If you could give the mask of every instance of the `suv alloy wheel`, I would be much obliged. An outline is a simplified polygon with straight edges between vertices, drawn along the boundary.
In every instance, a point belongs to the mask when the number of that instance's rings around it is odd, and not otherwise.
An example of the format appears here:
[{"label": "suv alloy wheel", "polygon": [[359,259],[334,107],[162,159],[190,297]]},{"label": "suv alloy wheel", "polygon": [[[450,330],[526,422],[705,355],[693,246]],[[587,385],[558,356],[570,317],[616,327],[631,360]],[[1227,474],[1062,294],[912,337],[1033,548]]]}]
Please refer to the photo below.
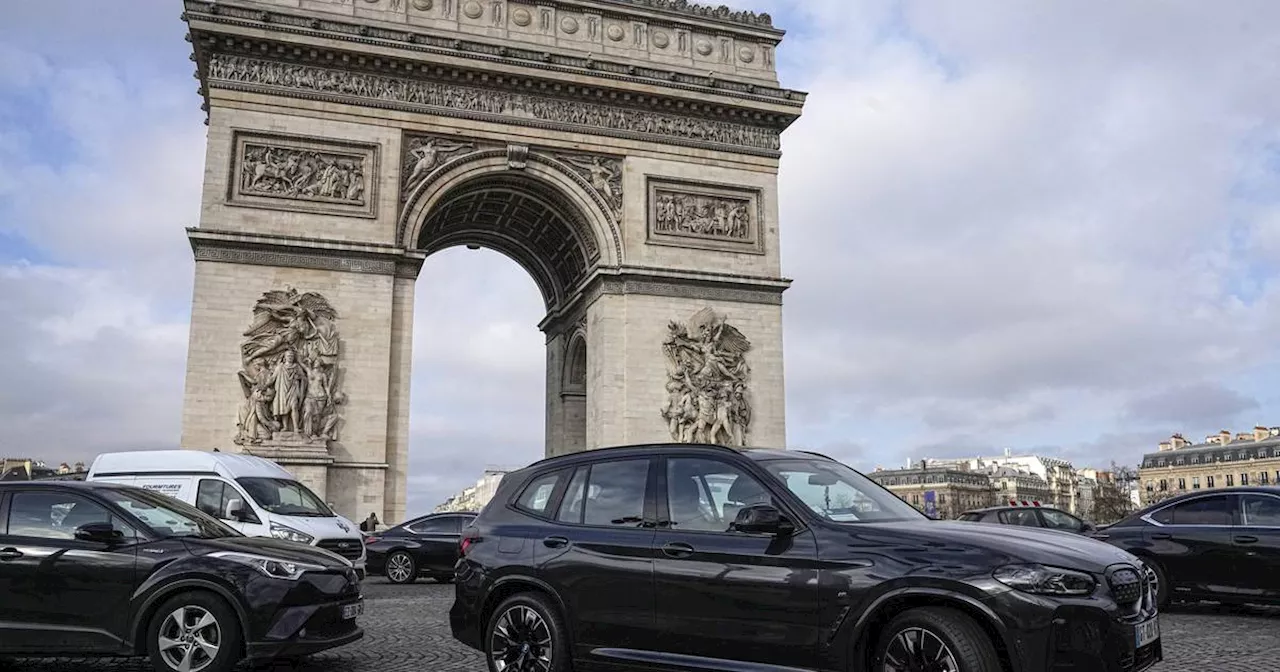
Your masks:
[{"label": "suv alloy wheel", "polygon": [[241,626],[233,611],[221,598],[207,592],[186,592],[168,599],[155,611],[147,632],[148,652],[156,672],[228,672],[241,657]]},{"label": "suv alloy wheel", "polygon": [[520,593],[505,600],[493,612],[485,637],[485,652],[490,672],[565,672],[570,669],[569,650],[562,621],[557,611],[544,596],[536,593]]},{"label": "suv alloy wheel", "polygon": [[989,637],[971,618],[960,612],[949,608],[928,607],[908,610],[897,616],[881,631],[872,669],[876,672],[997,672],[1002,669],[999,658]]}]

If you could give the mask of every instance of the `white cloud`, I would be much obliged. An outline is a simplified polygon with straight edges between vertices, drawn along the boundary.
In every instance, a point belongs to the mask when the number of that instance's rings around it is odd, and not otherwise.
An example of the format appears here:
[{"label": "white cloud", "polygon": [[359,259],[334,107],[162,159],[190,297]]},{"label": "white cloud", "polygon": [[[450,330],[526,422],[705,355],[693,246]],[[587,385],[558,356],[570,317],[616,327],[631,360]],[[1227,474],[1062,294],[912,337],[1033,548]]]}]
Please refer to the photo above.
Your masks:
[{"label": "white cloud", "polygon": [[[1247,411],[1270,418],[1275,402],[1239,381],[1277,363],[1280,291],[1271,268],[1279,253],[1280,46],[1265,29],[1280,20],[1280,6],[1265,0],[1208,8],[1201,3],[939,2],[754,0],[790,32],[783,46],[784,84],[812,92],[804,116],[785,136],[781,181],[784,272],[797,280],[786,296],[789,440],[873,467],[924,454],[966,454],[1011,446],[1052,450],[1082,462],[1128,461],[1171,431],[1213,431]],[[0,272],[0,334],[8,346],[0,378],[24,382],[0,391],[0,420],[17,444],[84,456],[109,445],[170,445],[176,438],[192,266],[182,230],[197,219],[205,136],[181,32],[170,3],[139,4],[118,15],[86,17],[73,3],[26,3],[0,30],[0,233],[23,238],[51,257]],[[539,293],[519,268],[494,254],[452,250],[428,260],[416,290],[411,487],[415,509],[427,508],[477,477],[484,464],[522,464],[539,457],[542,440],[545,358]]]}]

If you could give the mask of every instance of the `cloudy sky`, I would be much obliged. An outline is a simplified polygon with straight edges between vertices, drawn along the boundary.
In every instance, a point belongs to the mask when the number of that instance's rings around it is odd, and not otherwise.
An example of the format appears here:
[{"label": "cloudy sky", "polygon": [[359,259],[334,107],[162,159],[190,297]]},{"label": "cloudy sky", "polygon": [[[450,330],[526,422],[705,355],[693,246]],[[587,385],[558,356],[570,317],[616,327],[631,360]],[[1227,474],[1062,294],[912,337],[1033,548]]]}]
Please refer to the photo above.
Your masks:
[{"label": "cloudy sky", "polygon": [[[1125,2],[1038,1],[740,0],[734,4],[770,12],[789,33],[779,56],[783,85],[811,92],[804,116],[783,138],[782,233],[784,272],[796,282],[785,297],[789,445],[825,451],[865,470],[924,456],[972,455],[1009,448],[1064,456],[1079,464],[1133,463],[1163,437],[1280,424],[1280,272],[1280,4],[1273,0]],[[6,5],[0,40],[0,454],[28,454],[54,462],[89,458],[104,450],[172,447],[178,442],[193,263],[183,228],[197,224],[205,131],[177,1],[112,2],[44,0]],[[498,254],[454,249],[427,260],[417,289],[410,512],[428,509],[493,465],[523,465],[540,457],[543,448],[541,299],[528,275]]]}]

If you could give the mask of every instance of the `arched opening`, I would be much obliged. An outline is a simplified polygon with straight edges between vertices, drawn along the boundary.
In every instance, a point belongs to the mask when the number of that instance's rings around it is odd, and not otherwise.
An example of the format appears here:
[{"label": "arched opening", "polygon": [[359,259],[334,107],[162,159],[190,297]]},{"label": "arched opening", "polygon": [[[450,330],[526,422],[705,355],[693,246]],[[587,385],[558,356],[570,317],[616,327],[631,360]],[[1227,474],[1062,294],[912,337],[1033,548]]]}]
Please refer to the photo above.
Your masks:
[{"label": "arched opening", "polygon": [[[581,307],[574,303],[590,273],[600,260],[600,245],[586,215],[561,186],[528,171],[491,170],[450,181],[448,187],[424,197],[433,185],[422,186],[408,206],[419,214],[417,222],[407,222],[412,248],[427,255],[421,277],[439,281],[432,269],[437,254],[454,266],[460,261],[455,248],[487,249],[509,258],[525,270],[543,299],[546,318],[531,321],[545,331],[545,391],[537,402],[545,406],[544,454],[548,456],[587,449],[588,341]],[[469,413],[478,419],[469,439],[480,445],[494,445],[494,452],[470,456],[454,469],[457,489],[473,484],[462,475],[469,471],[479,477],[487,467],[519,467],[538,458],[527,455],[526,442],[510,435],[512,426],[502,421],[504,410],[528,409],[528,400],[504,398],[508,390],[492,391],[490,398],[497,400],[484,422],[485,412]],[[440,361],[434,355],[451,344],[416,341],[414,359],[428,367]],[[416,394],[409,435],[419,437],[418,444],[432,440],[413,428],[412,422],[429,421],[429,411],[419,412]],[[466,347],[473,351],[487,341],[493,347],[494,339],[478,334]],[[487,323],[511,325],[504,315],[492,317]],[[521,383],[510,392],[529,396],[529,387]],[[434,307],[425,301],[419,310],[429,317]],[[424,381],[430,379],[430,369],[419,373]],[[420,453],[439,454],[427,445]],[[492,352],[493,359],[500,360],[505,353]],[[512,451],[501,451],[501,445],[512,445]],[[430,295],[439,288],[418,290]],[[462,286],[448,281],[454,292]],[[493,268],[491,258],[483,266]],[[520,424],[523,432],[531,423]],[[459,309],[475,310],[479,305]]]}]

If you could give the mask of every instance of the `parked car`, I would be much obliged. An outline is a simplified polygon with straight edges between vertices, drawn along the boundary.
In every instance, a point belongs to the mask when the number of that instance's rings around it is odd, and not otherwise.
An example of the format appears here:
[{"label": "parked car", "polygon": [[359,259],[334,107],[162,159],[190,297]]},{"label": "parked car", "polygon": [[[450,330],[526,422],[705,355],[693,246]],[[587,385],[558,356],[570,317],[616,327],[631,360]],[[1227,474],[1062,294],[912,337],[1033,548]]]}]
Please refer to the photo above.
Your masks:
[{"label": "parked car", "polygon": [[258,659],[314,653],[356,641],[364,635],[356,619],[364,611],[359,581],[350,562],[338,555],[303,544],[244,535],[189,505],[147,489],[99,482],[0,482],[0,656],[148,656],[157,672],[227,672],[242,658]]},{"label": "parked car", "polygon": [[458,559],[460,533],[477,515],[471,512],[452,512],[426,515],[400,524],[380,533],[368,536],[364,539],[369,572],[386,576],[390,582],[398,584],[413,583],[419,576],[426,575],[440,582],[453,581],[455,563]]},{"label": "parked car", "polygon": [[1049,530],[931,520],[864,475],[828,457],[805,452],[690,445],[651,445],[601,449],[549,458],[507,475],[487,507],[462,534],[450,623],[454,638],[486,655],[491,672],[514,670],[566,672],[578,664],[700,669],[946,670],[950,672],[1084,672],[1145,670],[1163,658],[1153,576],[1134,555],[1084,536]]},{"label": "parked car", "polygon": [[329,506],[278,464],[264,458],[241,454],[187,450],[161,450],[108,453],[100,455],[92,463],[86,480],[127,484],[161,492],[200,509],[248,536],[269,537],[313,545],[338,554],[352,561],[360,578],[366,574],[366,561],[361,532],[356,524],[332,511]]},{"label": "parked car", "polygon": [[978,522],[1052,529],[1085,534],[1095,531],[1097,527],[1092,523],[1055,507],[1042,505],[1037,501],[1010,500],[1008,504],[967,511],[958,516],[958,520],[968,522]]},{"label": "parked car", "polygon": [[1159,603],[1163,609],[1173,598],[1193,600],[1203,599],[1223,602],[1280,604],[1280,486],[1241,486],[1226,490],[1194,491],[1151,505],[1091,535],[1142,558],[1159,577]]}]

